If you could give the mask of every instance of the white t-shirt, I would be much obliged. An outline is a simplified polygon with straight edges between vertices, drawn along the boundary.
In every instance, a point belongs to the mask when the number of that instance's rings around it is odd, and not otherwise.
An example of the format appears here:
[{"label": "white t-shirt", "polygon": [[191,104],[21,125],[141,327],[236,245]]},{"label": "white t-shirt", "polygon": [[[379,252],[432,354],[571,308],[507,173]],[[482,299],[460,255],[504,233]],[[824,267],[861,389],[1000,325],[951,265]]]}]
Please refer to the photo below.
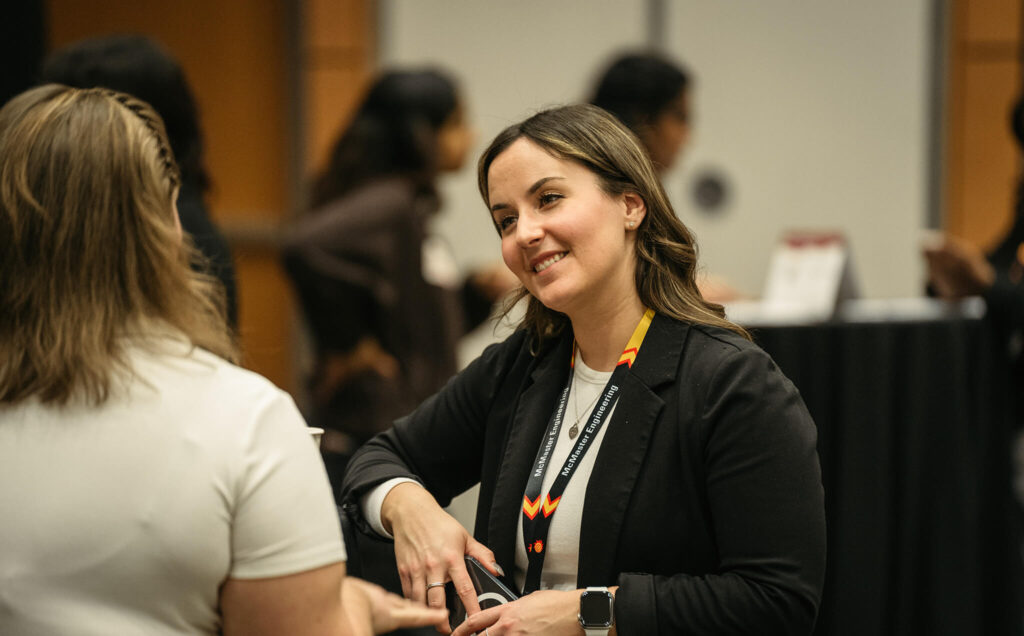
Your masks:
[{"label": "white t-shirt", "polygon": [[179,341],[165,341],[176,351],[156,355],[135,348],[130,355],[137,377],[98,408],[79,404],[59,408],[28,401],[13,407],[0,405],[0,634],[214,634],[219,632],[218,589],[227,578],[265,578],[306,571],[346,559],[338,518],[322,462],[304,422],[290,397],[265,379]]}]

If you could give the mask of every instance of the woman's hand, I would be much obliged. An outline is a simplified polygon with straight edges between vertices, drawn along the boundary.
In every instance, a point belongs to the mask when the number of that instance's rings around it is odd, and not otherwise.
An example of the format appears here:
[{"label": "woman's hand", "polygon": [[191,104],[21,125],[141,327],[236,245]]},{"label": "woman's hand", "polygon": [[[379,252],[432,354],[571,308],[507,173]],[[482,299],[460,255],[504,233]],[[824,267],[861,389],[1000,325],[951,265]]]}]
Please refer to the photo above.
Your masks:
[{"label": "woman's hand", "polygon": [[582,630],[578,621],[579,600],[582,590],[557,591],[545,590],[531,593],[515,601],[481,611],[470,616],[453,632],[451,636],[471,636],[475,634],[486,634],[486,636],[579,636]]},{"label": "woman's hand", "polygon": [[[358,634],[382,634],[401,628],[415,627],[436,624],[447,619],[447,610],[430,608],[390,593],[376,585],[355,577],[346,577],[342,584],[342,607],[354,636]],[[365,631],[368,623],[372,628],[372,632]]]},{"label": "woman's hand", "polygon": [[[464,555],[473,556],[494,574],[501,575],[492,552],[472,537],[460,523],[443,510],[426,490],[417,484],[407,482],[398,485],[387,494],[381,509],[381,519],[384,526],[394,537],[396,558],[404,596],[416,602],[425,603],[433,608],[445,608],[445,587],[432,584],[451,581],[469,615],[480,611],[473,584],[466,569]],[[446,618],[437,623],[437,630],[444,634],[451,632]]]}]

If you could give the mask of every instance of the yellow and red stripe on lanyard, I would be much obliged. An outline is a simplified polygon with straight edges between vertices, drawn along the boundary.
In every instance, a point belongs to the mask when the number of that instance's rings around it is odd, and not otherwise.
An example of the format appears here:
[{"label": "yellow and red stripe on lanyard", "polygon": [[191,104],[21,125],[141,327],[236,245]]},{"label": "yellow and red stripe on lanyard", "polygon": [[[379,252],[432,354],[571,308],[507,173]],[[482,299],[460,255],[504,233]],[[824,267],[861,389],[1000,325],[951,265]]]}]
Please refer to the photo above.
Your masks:
[{"label": "yellow and red stripe on lanyard", "polygon": [[[655,314],[654,309],[647,309],[631,336],[616,365],[616,367],[626,363],[628,369],[631,367],[637,355]],[[574,345],[570,362],[570,368],[574,368],[576,353],[576,346]]]}]

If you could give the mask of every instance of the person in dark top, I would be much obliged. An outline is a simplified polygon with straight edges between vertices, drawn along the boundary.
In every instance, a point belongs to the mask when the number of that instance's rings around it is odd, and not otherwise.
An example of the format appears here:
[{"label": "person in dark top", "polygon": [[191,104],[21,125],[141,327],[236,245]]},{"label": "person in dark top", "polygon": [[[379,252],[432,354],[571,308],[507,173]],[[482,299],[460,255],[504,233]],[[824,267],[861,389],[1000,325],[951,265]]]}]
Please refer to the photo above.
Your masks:
[{"label": "person in dark top", "polygon": [[[721,306],[703,299],[696,284],[697,252],[694,237],[674,213],[650,160],[633,135],[607,112],[587,104],[546,110],[501,132],[482,155],[478,170],[479,189],[499,237],[502,258],[522,282],[526,310],[516,332],[488,349],[442,389],[355,453],[344,481],[343,506],[362,531],[391,536],[404,595],[442,608],[449,580],[471,615],[453,633],[618,636],[758,634],[794,636],[813,632],[825,573],[825,516],[815,426],[795,387],[743,329],[727,320]],[[473,556],[491,573],[525,594],[520,599],[481,610],[463,555]],[[441,506],[479,483],[475,528],[472,535]]]},{"label": "person in dark top", "polygon": [[102,87],[127,93],[151,104],[164,121],[172,151],[180,168],[181,182],[177,202],[178,211],[182,227],[190,235],[205,262],[195,262],[192,268],[215,276],[224,287],[227,301],[227,319],[232,330],[237,328],[238,313],[235,271],[228,243],[209,216],[204,200],[210,181],[204,162],[202,133],[195,99],[180,64],[161,45],[142,35],[123,34],[84,39],[54,51],[44,61],[41,73],[41,81],[81,88]]},{"label": "person in dark top", "polygon": [[[982,296],[986,301],[990,318],[1012,332],[1024,329],[1024,175],[1018,181],[1012,226],[1009,230],[987,254],[966,241],[946,234],[941,240],[925,246],[923,251],[927,266],[930,291],[943,298],[958,299],[970,296]],[[1024,150],[1024,96],[1016,102],[1011,112],[1010,124],[1019,149]]]},{"label": "person in dark top", "polygon": [[456,370],[457,339],[488,317],[494,301],[516,282],[502,264],[461,277],[449,248],[428,231],[428,223],[441,207],[435,183],[440,173],[457,171],[464,162],[473,139],[455,83],[439,71],[429,70],[387,70],[374,80],[352,120],[334,146],[327,167],[315,183],[311,209],[288,228],[283,249],[284,267],[293,283],[313,339],[316,363],[309,380],[311,404],[307,416],[311,424],[326,429],[321,445],[332,482],[339,487],[346,460],[352,451],[442,386]]}]

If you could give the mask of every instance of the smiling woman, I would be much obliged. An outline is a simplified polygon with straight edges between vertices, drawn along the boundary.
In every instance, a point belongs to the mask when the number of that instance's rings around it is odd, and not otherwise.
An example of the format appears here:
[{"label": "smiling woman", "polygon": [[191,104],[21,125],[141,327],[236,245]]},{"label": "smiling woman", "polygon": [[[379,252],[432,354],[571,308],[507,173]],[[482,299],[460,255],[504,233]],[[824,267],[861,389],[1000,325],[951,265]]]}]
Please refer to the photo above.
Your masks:
[{"label": "smiling woman", "polygon": [[[486,352],[438,393],[355,455],[344,486],[346,500],[378,532],[392,535],[405,595],[441,607],[445,600],[438,583],[451,579],[470,615],[453,633],[524,634],[610,634],[808,634],[813,630],[824,574],[824,510],[813,424],[795,388],[740,328],[724,319],[720,306],[704,301],[694,279],[698,252],[692,235],[673,213],[647,154],[628,130],[599,107],[576,105],[545,111],[500,133],[478,163],[480,190],[500,236],[502,257],[521,282],[528,309],[518,331]],[[479,611],[462,555],[473,556],[525,594],[516,601]],[[440,507],[478,481],[481,485],[473,537]]]}]

